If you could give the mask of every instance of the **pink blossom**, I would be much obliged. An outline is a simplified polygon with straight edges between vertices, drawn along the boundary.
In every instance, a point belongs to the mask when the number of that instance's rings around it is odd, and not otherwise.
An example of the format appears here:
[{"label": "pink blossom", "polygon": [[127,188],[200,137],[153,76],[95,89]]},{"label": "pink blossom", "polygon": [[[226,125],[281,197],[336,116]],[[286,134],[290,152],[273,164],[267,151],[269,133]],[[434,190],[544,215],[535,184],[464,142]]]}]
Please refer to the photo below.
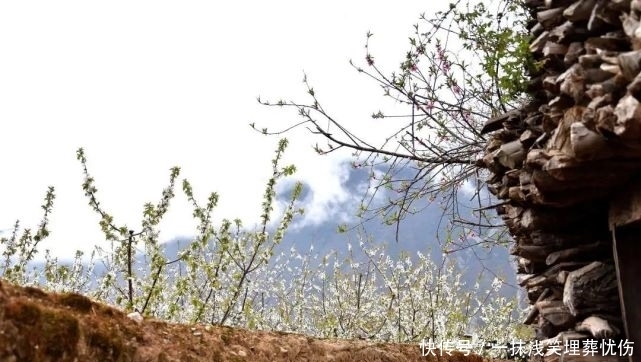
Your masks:
[{"label": "pink blossom", "polygon": [[367,64],[370,66],[374,65],[374,58],[369,54],[367,54],[366,57]]}]

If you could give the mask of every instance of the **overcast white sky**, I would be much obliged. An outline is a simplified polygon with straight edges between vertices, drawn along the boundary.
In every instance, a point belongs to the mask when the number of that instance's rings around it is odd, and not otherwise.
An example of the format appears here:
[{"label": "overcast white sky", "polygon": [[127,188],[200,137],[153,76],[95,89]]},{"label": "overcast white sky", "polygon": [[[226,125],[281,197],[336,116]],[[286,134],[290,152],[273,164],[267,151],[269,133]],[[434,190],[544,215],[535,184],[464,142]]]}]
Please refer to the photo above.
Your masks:
[{"label": "overcast white sky", "polygon": [[[218,217],[240,217],[251,223],[258,219],[261,197],[278,137],[265,137],[249,129],[249,122],[275,129],[295,121],[295,112],[257,105],[256,96],[267,99],[292,98],[306,100],[301,76],[306,72],[325,107],[342,120],[373,134],[384,128],[368,116],[385,101],[378,86],[349,67],[350,58],[362,64],[366,31],[375,33],[370,46],[378,64],[391,72],[398,67],[420,13],[434,11],[432,1],[277,1],[111,1],[1,2],[0,9],[0,104],[2,175],[0,182],[0,229],[9,229],[17,218],[27,227],[36,227],[41,215],[40,206],[48,184],[56,187],[57,198],[51,223],[52,236],[41,247],[52,249],[57,256],[71,256],[75,249],[91,250],[93,243],[102,240],[96,217],[90,209],[81,189],[82,173],[74,151],[84,146],[104,207],[121,223],[138,228],[145,201],[156,202],[168,181],[169,167],[179,165],[203,202],[211,190],[221,195]],[[346,197],[340,188],[341,170],[337,163],[346,156],[318,157],[310,147],[317,141],[304,131],[288,134],[291,144],[286,161],[298,165],[297,176],[312,186],[317,219],[328,201]],[[161,228],[163,239],[192,234],[195,225],[181,190]]]}]

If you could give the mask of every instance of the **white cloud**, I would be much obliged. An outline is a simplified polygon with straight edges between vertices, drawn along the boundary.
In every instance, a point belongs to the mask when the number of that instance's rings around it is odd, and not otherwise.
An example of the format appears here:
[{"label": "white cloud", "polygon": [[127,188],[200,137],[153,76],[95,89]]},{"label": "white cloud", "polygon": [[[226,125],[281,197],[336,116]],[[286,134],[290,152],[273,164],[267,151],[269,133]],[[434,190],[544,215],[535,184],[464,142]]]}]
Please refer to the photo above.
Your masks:
[{"label": "white cloud", "polygon": [[317,225],[326,222],[331,222],[337,224],[348,221],[353,217],[354,209],[354,195],[349,193],[344,184],[347,180],[349,173],[348,166],[343,163],[335,162],[327,162],[314,169],[310,168],[300,175],[306,182],[311,191],[311,196],[307,202],[303,205],[305,212],[303,216],[296,226]]}]

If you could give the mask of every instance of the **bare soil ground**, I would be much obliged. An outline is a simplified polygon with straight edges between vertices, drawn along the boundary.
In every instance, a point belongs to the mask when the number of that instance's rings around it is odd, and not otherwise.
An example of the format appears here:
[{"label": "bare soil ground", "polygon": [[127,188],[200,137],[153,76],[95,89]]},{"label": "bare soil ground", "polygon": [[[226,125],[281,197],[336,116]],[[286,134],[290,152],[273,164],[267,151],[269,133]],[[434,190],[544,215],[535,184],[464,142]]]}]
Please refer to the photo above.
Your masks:
[{"label": "bare soil ground", "polygon": [[479,356],[465,356],[459,353],[441,356],[422,356],[418,344],[375,343],[357,340],[328,340],[287,333],[254,331],[207,325],[189,325],[175,324],[149,319],[137,322],[118,309],[95,302],[81,295],[46,293],[36,288],[15,286],[0,280],[0,362],[89,361],[156,362],[185,361],[189,362],[206,361],[210,362],[225,361],[372,361],[489,362]]}]

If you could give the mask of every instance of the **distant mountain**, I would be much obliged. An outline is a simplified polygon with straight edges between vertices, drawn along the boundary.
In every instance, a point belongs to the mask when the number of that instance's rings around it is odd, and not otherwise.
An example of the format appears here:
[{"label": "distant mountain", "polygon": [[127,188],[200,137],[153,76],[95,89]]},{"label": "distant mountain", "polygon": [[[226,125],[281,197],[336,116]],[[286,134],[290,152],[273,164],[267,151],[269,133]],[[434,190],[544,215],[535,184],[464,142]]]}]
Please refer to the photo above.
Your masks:
[{"label": "distant mountain", "polygon": [[[440,243],[445,240],[449,220],[438,203],[430,204],[424,200],[417,201],[415,206],[420,212],[413,215],[408,215],[400,222],[397,235],[397,225],[385,225],[379,216],[366,221],[358,220],[355,216],[359,201],[367,187],[369,172],[361,169],[353,169],[348,163],[343,166],[349,170],[342,181],[341,186],[347,194],[354,196],[337,202],[330,202],[325,205],[326,219],[320,223],[308,220],[304,216],[295,221],[286,234],[282,243],[277,247],[276,252],[288,253],[292,246],[304,254],[312,244],[315,252],[323,256],[333,250],[344,256],[347,251],[347,246],[350,241],[357,256],[360,237],[371,237],[375,243],[386,243],[389,256],[397,257],[402,250],[415,256],[417,251],[431,254],[436,261],[440,261],[442,247]],[[495,246],[486,248],[478,246],[457,251],[448,257],[455,258],[464,272],[464,279],[468,285],[473,285],[479,275],[484,272],[486,276],[483,286],[488,288],[494,274],[515,287],[515,266],[505,247]],[[276,199],[283,203],[287,202],[295,180],[289,180],[279,186]],[[473,217],[471,204],[464,202],[470,199],[469,195],[461,194],[459,198],[459,212],[465,217]],[[179,249],[185,247],[189,240],[185,239],[177,239],[165,244],[168,255],[176,255]],[[314,200],[314,190],[305,185],[300,201],[304,208]],[[343,233],[338,233],[338,226],[344,223],[348,217],[347,226],[359,226]],[[379,202],[386,202],[392,191],[385,190],[379,198]],[[517,288],[507,288],[506,295],[515,295]]]}]

